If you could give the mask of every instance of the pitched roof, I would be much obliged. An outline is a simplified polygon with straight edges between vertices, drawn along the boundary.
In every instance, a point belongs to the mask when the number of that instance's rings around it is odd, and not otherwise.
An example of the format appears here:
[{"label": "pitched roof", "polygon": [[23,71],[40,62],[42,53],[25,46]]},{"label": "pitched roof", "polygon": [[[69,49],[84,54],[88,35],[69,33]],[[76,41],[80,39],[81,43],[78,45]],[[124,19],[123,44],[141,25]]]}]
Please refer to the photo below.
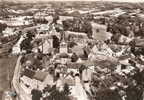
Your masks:
[{"label": "pitched roof", "polygon": [[25,69],[22,73],[22,75],[24,75],[30,78],[32,78],[34,76],[35,72],[31,70],[27,69]]},{"label": "pitched roof", "polygon": [[71,86],[75,85],[75,81],[73,77],[71,75],[67,75],[64,79],[64,82]]},{"label": "pitched roof", "polygon": [[44,81],[44,80],[48,74],[48,72],[46,72],[38,71],[38,73],[37,71],[33,77],[35,79],[39,80],[40,81]]},{"label": "pitched roof", "polygon": [[78,63],[73,63],[71,62],[67,64],[67,68],[77,69],[81,67],[82,64]]},{"label": "pitched roof", "polygon": [[95,65],[98,66],[103,67],[101,68],[106,68],[115,69],[116,65],[117,67],[118,62],[116,61],[104,60],[102,61],[95,61]]},{"label": "pitched roof", "polygon": [[72,48],[72,52],[76,53],[78,56],[84,55],[84,52],[83,47],[79,46],[75,46]]},{"label": "pitched roof", "polygon": [[70,58],[70,56],[66,53],[62,53],[58,56],[61,58]]}]

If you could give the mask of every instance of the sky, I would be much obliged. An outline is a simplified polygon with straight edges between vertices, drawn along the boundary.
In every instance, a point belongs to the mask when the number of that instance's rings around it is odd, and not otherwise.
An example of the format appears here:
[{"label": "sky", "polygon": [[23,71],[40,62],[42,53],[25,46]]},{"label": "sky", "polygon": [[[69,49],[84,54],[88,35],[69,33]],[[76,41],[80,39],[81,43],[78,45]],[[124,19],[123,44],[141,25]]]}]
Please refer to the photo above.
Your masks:
[{"label": "sky", "polygon": [[[132,3],[140,2],[144,2],[144,0],[77,0],[80,1],[108,1],[121,2],[134,2]],[[30,2],[43,1],[78,1],[76,0],[0,0],[1,1],[10,1],[23,2]]]}]

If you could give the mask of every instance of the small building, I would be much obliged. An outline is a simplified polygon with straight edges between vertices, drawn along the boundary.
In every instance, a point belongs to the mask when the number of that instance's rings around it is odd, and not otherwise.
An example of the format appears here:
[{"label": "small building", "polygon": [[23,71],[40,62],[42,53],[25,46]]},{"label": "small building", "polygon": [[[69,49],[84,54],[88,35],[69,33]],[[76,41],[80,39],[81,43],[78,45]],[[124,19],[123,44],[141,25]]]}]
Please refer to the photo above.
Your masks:
[{"label": "small building", "polygon": [[45,81],[47,77],[48,73],[47,72],[43,72],[41,71],[35,72],[29,70],[25,71],[22,77],[20,77],[20,83],[24,90],[27,91],[27,92],[29,95],[31,90],[37,88],[38,86],[40,90],[43,90],[45,86],[44,84],[46,84]]},{"label": "small building", "polygon": [[67,35],[66,33],[66,37],[69,41],[73,41],[81,43],[87,42],[86,41],[88,38],[86,33],[78,32],[66,31]]},{"label": "small building", "polygon": [[60,44],[60,53],[68,53],[68,47],[66,42],[64,41],[63,40]]},{"label": "small building", "polygon": [[94,71],[94,67],[93,69],[90,69],[89,67],[85,69],[82,71],[82,81],[85,82],[90,82],[92,80],[92,76]]},{"label": "small building", "polygon": [[129,62],[129,59],[127,58],[125,59],[120,60],[118,65],[117,66],[116,70],[115,71],[119,74],[123,74],[121,75],[129,74],[132,70],[136,69],[132,66],[131,65]]},{"label": "small building", "polygon": [[68,84],[70,86],[74,86],[75,84],[75,82],[74,77],[69,74],[64,78],[64,83]]}]

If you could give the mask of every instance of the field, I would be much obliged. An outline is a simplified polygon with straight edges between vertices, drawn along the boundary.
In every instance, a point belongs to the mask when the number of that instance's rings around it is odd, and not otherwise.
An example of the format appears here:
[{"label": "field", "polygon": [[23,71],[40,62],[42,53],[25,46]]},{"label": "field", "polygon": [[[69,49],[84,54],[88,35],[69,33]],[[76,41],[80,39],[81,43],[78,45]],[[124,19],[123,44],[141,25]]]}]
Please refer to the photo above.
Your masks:
[{"label": "field", "polygon": [[2,93],[8,89],[9,89],[11,80],[12,80],[15,67],[17,59],[17,57],[13,56],[15,57],[8,57],[0,58],[0,100],[2,100],[2,97],[1,99],[2,95],[1,97]]},{"label": "field", "polygon": [[[108,28],[104,25],[102,25],[92,22],[92,28],[93,34],[93,38],[97,40],[104,40],[111,39],[109,38],[113,35],[111,33],[107,32],[106,33],[106,28]],[[99,29],[99,32],[97,32],[97,29]]]}]

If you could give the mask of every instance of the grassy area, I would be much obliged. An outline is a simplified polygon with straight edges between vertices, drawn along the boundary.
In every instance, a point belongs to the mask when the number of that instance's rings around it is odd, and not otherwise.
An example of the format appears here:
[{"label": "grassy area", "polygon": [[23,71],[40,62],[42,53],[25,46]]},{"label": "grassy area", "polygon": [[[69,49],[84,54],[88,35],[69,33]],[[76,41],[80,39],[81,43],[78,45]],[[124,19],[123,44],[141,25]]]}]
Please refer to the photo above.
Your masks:
[{"label": "grassy area", "polygon": [[[108,32],[106,32],[107,26],[105,25],[101,25],[94,22],[92,22],[92,28],[93,34],[93,38],[97,40],[106,40],[110,38],[112,34]],[[97,32],[98,31],[100,32]]]},{"label": "grassy area", "polygon": [[15,67],[16,63],[18,57],[14,56],[12,57],[6,57],[0,58],[0,100],[1,100],[1,96],[4,91],[8,89],[9,89],[10,84],[9,86],[11,80],[12,80]]}]

